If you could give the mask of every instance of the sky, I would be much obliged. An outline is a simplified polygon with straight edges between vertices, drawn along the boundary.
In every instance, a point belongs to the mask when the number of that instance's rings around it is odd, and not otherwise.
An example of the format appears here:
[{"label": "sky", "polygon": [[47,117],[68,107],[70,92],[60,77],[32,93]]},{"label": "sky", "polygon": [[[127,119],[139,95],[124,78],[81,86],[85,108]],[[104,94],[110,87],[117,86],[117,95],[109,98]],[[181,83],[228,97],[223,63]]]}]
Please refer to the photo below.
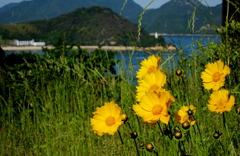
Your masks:
[{"label": "sky", "polygon": [[[155,0],[150,6],[150,8],[159,8],[159,7],[167,2],[171,1],[169,0]],[[221,3],[223,1],[221,0],[198,0],[200,1],[204,4],[206,5],[206,3],[210,6],[215,6]],[[152,1],[150,0],[133,0],[137,3],[144,8],[145,7]],[[23,0],[0,0],[0,7],[1,7],[7,4],[14,2],[18,2],[25,1]],[[26,1],[28,0],[25,0]]]}]

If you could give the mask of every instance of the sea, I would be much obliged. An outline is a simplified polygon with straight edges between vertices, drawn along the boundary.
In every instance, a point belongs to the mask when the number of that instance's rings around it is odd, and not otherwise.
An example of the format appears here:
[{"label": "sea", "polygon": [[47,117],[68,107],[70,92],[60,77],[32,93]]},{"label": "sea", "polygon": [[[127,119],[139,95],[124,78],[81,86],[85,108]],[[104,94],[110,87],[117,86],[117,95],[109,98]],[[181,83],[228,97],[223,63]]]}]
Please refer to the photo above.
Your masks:
[{"label": "sea", "polygon": [[[132,75],[134,78],[136,75],[136,71],[138,71],[140,67],[140,62],[147,58],[151,55],[156,54],[156,53],[162,57],[162,61],[163,63],[171,59],[174,60],[178,60],[179,55],[180,51],[186,58],[191,56],[192,53],[201,52],[198,48],[196,42],[201,42],[202,45],[206,45],[211,42],[220,43],[222,37],[218,36],[178,36],[170,35],[168,36],[163,36],[167,44],[170,44],[175,46],[179,51],[154,52],[146,51],[124,51],[118,52],[118,53],[115,57],[115,59],[121,61],[114,67],[115,69],[117,74]],[[40,50],[27,50],[24,52],[31,52],[39,54],[39,55],[43,55],[43,52]],[[22,51],[17,50],[15,51],[4,51],[6,52],[6,56],[12,53],[19,53]],[[168,62],[169,68],[173,68],[173,64],[169,63]]]}]

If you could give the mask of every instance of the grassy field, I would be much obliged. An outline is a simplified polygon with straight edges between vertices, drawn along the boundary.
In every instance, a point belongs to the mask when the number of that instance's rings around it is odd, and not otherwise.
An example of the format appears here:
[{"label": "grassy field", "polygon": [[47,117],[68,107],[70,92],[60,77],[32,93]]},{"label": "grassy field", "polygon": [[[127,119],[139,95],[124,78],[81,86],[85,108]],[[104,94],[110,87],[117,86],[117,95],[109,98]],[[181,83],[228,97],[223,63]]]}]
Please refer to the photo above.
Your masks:
[{"label": "grassy field", "polygon": [[[1,68],[0,125],[0,151],[1,155],[100,155],[159,155],[163,156],[176,155],[191,155],[195,156],[214,155],[228,155],[235,156],[240,155],[239,110],[239,81],[231,81],[232,75],[227,76],[224,88],[229,89],[231,95],[235,96],[236,102],[231,111],[221,114],[210,111],[207,106],[211,91],[204,89],[201,77],[201,72],[205,70],[205,65],[211,61],[204,53],[193,51],[188,60],[180,51],[177,55],[179,59],[175,61],[171,54],[160,63],[160,68],[167,76],[167,82],[164,88],[170,91],[173,96],[176,100],[169,109],[170,119],[168,126],[159,121],[152,125],[148,124],[144,124],[142,118],[137,116],[131,107],[136,103],[136,87],[130,82],[133,82],[135,73],[133,71],[132,65],[126,66],[124,62],[114,62],[121,65],[118,70],[121,72],[117,75],[104,73],[109,70],[105,65],[108,61],[106,58],[98,61],[98,66],[94,65],[95,60],[99,54],[93,54],[90,63],[86,65],[86,63],[75,58],[70,59],[63,56],[57,58],[47,57],[42,61],[37,61],[33,63],[26,62],[17,66],[5,68]],[[93,116],[92,112],[96,111],[96,107],[101,107],[106,102],[112,101],[116,102],[128,117],[128,121],[119,127],[117,132],[113,135],[106,134],[99,136],[92,131],[90,120]],[[179,110],[181,106],[188,106],[191,104],[196,107],[196,112],[194,116],[196,123],[187,130],[184,130],[180,124],[174,121],[174,113]],[[183,136],[181,139],[174,138],[175,126],[178,126]],[[152,143],[154,147],[153,151],[147,151],[145,147],[147,143]],[[132,139],[130,134],[135,131],[138,133],[137,139]],[[217,139],[213,138],[213,134],[218,131],[222,135]],[[163,52],[151,53],[163,57],[165,57]],[[128,51],[130,61],[134,51]],[[182,74],[176,74],[176,69],[182,69]],[[40,59],[36,54],[36,60]],[[170,63],[173,68],[169,68]]]},{"label": "grassy field", "polygon": [[[225,25],[219,32],[214,24],[213,27],[222,38],[220,45],[212,42],[206,45],[196,40],[197,46],[193,46],[191,53],[187,56],[182,48],[176,53],[172,52],[168,53],[160,51],[151,52],[147,51],[145,53],[151,56],[161,57],[163,61],[157,61],[156,66],[149,66],[145,75],[139,78],[140,83],[136,83],[136,72],[132,63],[134,53],[138,53],[134,49],[127,51],[128,60],[125,59],[123,54],[121,61],[113,59],[117,52],[98,49],[90,53],[77,45],[69,47],[64,40],[59,40],[51,49],[43,48],[44,55],[40,56],[33,53],[22,53],[5,56],[2,51],[0,55],[0,155],[27,156],[38,155],[47,156],[58,155],[66,156],[70,155],[93,156],[131,156],[135,155],[178,156],[240,156],[240,124],[240,82],[240,61],[239,45],[240,23],[233,20],[227,20]],[[114,101],[121,109],[123,114],[127,115],[128,119],[123,122],[121,117],[120,123],[125,123],[116,128],[113,135],[107,134],[100,136],[93,132],[98,132],[102,130],[107,133],[106,125],[110,127],[116,120],[105,120],[106,124],[95,129],[92,120],[109,101]],[[147,89],[142,86],[150,78],[154,81],[162,80],[163,87],[154,84]],[[166,113],[157,120],[148,120],[149,116],[143,114],[151,108],[150,116],[156,116],[160,113]],[[176,114],[180,115],[181,109],[186,118],[183,123],[176,119]],[[159,102],[153,109],[150,104],[155,99],[164,101],[164,103]],[[149,89],[142,98],[139,98],[139,91]],[[194,17],[189,22],[189,29],[194,26]],[[218,84],[214,87],[202,82],[209,81],[213,84]],[[138,112],[139,105],[144,105],[145,109],[141,108],[142,114]],[[170,93],[168,97],[166,92],[155,88],[163,88]],[[149,106],[145,99],[151,96],[155,98],[149,100]],[[161,78],[154,76],[157,70]],[[141,25],[141,21],[144,10],[139,21],[139,29]],[[119,115],[119,113],[112,113],[110,117]],[[112,108],[103,113],[113,112]],[[182,110],[185,105],[189,110]],[[224,62],[223,67],[218,60]],[[217,107],[211,104],[217,102]],[[118,68],[116,74],[114,66]],[[162,100],[166,96],[169,100]],[[163,79],[166,74],[166,83]],[[226,96],[226,90],[230,92]],[[223,93],[219,93],[224,89]]]}]

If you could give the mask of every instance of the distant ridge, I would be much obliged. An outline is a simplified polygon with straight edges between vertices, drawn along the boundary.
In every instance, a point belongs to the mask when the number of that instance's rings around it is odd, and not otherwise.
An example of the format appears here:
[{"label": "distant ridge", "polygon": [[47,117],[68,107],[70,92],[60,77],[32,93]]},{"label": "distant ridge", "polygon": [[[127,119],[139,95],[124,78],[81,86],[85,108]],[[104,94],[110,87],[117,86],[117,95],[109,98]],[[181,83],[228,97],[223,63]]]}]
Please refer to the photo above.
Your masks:
[{"label": "distant ridge", "polygon": [[[143,16],[141,23],[143,28],[150,33],[156,32],[161,33],[175,34],[179,34],[190,33],[188,34],[197,33],[206,33],[215,34],[214,30],[208,26],[212,23],[216,24],[217,28],[221,25],[222,13],[222,6],[221,4],[214,7],[208,7],[202,4],[197,0],[171,0],[160,7],[156,9],[151,9],[146,11],[146,12]],[[189,27],[188,24],[195,9],[197,12],[194,17],[194,27],[195,28],[191,27],[193,23],[191,23]],[[135,23],[138,23],[139,16],[133,16],[128,19]],[[195,8],[197,5],[198,9]],[[186,31],[188,27],[188,31]]]},{"label": "distant ridge", "polygon": [[[8,7],[6,11],[6,6],[5,6],[1,9],[5,8],[5,12],[0,12],[0,24],[18,23],[21,22],[33,20],[45,19],[49,19],[74,10],[78,8],[84,7],[97,6],[104,6],[110,8],[115,12],[118,14],[121,12],[121,9],[125,1],[126,0],[33,0],[29,1],[23,1],[14,7]],[[132,0],[128,0],[128,2],[125,7],[122,14],[123,17],[128,18],[133,15],[135,16],[139,15],[142,11],[142,7],[137,4]]]},{"label": "distant ridge", "polygon": [[10,3],[0,8],[0,12],[5,12],[18,5],[20,3]]},{"label": "distant ridge", "polygon": [[[132,41],[136,39],[138,35],[138,26],[121,16],[114,12],[110,9],[102,6],[94,6],[87,8],[79,8],[74,11],[59,16],[48,20],[39,20],[16,24],[0,25],[0,33],[3,39],[34,39],[37,41],[44,41],[50,44],[56,42],[61,38],[67,41],[68,44],[79,43],[77,44],[86,45],[130,45]],[[143,29],[141,31],[141,39],[144,39],[150,37],[148,33]]]}]

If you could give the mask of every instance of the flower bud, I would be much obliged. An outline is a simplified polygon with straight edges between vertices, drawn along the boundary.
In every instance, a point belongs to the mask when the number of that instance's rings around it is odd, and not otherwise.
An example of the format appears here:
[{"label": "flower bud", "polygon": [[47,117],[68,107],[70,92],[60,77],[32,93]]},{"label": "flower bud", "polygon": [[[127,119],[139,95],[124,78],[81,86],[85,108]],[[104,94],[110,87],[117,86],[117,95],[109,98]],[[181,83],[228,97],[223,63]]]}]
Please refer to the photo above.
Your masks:
[{"label": "flower bud", "polygon": [[154,145],[151,143],[147,143],[145,146],[147,151],[152,151],[154,149]]},{"label": "flower bud", "polygon": [[181,69],[177,69],[176,71],[176,75],[180,76],[182,74],[182,70]]},{"label": "flower bud", "polygon": [[187,121],[186,121],[182,123],[182,128],[185,129],[189,129],[190,127],[190,123]]},{"label": "flower bud", "polygon": [[187,113],[189,116],[193,115],[194,112],[190,109],[187,111]]},{"label": "flower bud", "polygon": [[131,138],[136,139],[138,135],[139,134],[135,131],[132,131],[134,132],[130,133]]},{"label": "flower bud", "polygon": [[180,131],[176,131],[175,130],[174,135],[176,139],[181,139],[182,137],[182,132]]},{"label": "flower bud", "polygon": [[223,134],[218,131],[215,131],[215,133],[213,135],[214,138],[217,139]]}]

